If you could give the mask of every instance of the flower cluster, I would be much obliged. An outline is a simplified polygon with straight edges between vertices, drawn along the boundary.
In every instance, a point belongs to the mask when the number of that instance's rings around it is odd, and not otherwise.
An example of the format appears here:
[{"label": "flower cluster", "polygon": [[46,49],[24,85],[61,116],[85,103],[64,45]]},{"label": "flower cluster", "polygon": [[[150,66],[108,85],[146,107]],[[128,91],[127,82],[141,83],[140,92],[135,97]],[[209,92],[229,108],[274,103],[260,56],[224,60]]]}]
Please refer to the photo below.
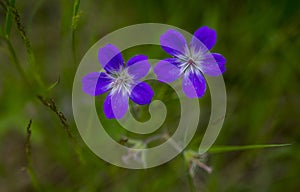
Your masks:
[{"label": "flower cluster", "polygon": [[[224,73],[226,60],[221,54],[215,53],[210,53],[210,49],[216,44],[216,31],[205,26],[198,29],[194,34],[190,43],[188,45],[182,34],[173,29],[166,31],[160,38],[160,43],[163,50],[173,57],[160,60],[154,68],[154,72],[160,82],[170,83],[182,77],[182,89],[186,96],[190,98],[199,98],[203,96],[206,90],[206,83],[203,75],[216,76],[220,75]],[[98,59],[104,70],[103,72],[91,72],[82,78],[82,90],[86,93],[92,96],[96,96],[104,93],[109,92],[104,102],[104,113],[107,118],[113,118],[120,119],[125,115],[128,110],[128,103],[129,99],[140,105],[144,105],[150,103],[154,95],[152,88],[146,83],[140,80],[147,75],[151,67],[147,56],[143,55],[138,55],[134,56],[125,63],[119,50],[113,45],[109,44],[99,49],[98,55]]]}]

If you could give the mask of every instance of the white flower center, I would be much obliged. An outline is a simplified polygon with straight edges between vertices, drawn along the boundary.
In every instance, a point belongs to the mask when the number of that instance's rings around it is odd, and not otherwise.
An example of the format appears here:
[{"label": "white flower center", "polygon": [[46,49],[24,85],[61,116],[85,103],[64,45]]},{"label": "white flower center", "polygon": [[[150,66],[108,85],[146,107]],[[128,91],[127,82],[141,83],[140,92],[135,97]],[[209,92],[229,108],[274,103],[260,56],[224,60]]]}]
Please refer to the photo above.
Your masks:
[{"label": "white flower center", "polygon": [[121,67],[119,71],[116,71],[114,72],[110,75],[112,78],[113,79],[111,84],[110,85],[112,88],[111,93],[113,94],[121,92],[123,95],[128,94],[131,92],[131,88],[134,81],[133,80],[133,79],[128,72],[127,68]]},{"label": "white flower center", "polygon": [[180,73],[183,74],[187,75],[191,73],[200,73],[201,71],[200,62],[201,64],[202,55],[203,55],[201,51],[195,51],[195,49],[193,47],[189,48],[190,47],[185,47],[185,53],[182,55],[177,55],[176,57],[178,58],[178,62],[180,62],[179,69],[180,67]]}]

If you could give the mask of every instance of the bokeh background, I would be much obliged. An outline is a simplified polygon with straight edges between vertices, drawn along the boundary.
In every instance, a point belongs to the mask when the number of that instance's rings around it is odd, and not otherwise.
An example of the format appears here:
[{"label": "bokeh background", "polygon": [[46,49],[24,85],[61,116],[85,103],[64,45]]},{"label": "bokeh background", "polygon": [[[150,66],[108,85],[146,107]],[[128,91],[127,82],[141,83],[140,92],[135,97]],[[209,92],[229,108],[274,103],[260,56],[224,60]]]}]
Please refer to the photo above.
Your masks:
[{"label": "bokeh background", "polygon": [[[24,1],[16,0],[15,5],[21,19],[19,26],[13,17],[8,39],[5,35],[7,13],[4,5],[0,9],[0,24],[1,28],[0,53],[0,191],[125,191],[188,191],[192,190],[189,174],[183,158],[179,156],[170,162],[158,167],[146,170],[128,170],[110,165],[92,153],[79,136],[72,116],[71,97],[73,78],[80,60],[88,49],[103,36],[117,29],[133,24],[150,22],[170,24],[186,30],[192,33],[199,27],[206,25],[217,30],[218,40],[212,51],[222,53],[227,59],[226,71],[224,78],[227,87],[228,107],[224,125],[215,145],[232,146],[279,143],[293,143],[288,147],[216,153],[208,153],[206,164],[214,169],[210,175],[198,167],[192,180],[196,191],[254,191],[258,192],[271,191],[299,191],[300,157],[300,109],[300,68],[299,61],[300,39],[300,1],[295,0],[243,1],[212,0],[208,1],[193,0],[183,1],[164,0],[143,1],[137,0],[81,1],[77,15],[73,21],[78,25],[72,36],[73,0],[28,0]],[[174,115],[169,115],[160,132],[167,130],[171,133],[179,120],[180,108],[176,99],[169,100],[175,93],[167,86],[151,81],[152,86],[158,91],[155,97],[165,102],[169,111],[174,111]],[[209,118],[210,97],[208,92],[200,101],[202,113],[198,132],[188,149],[196,150],[200,143],[202,134]],[[137,53],[147,54],[151,58],[161,58],[167,55],[157,46],[142,46],[128,50],[124,54],[125,60]],[[107,130],[116,140],[122,136],[143,139],[139,136],[127,133],[114,121],[104,120]],[[36,94],[42,95],[45,99],[52,98],[55,102],[57,107],[65,116],[69,125],[68,129],[61,124],[60,119],[52,110],[37,99]],[[27,137],[26,128],[30,119],[32,119],[30,144],[32,165],[28,164],[28,156],[25,151]],[[17,70],[11,49],[13,48],[22,68],[31,83],[28,85]],[[139,108],[135,107],[131,110],[142,120],[148,120],[147,106]],[[33,83],[37,73],[47,87],[59,80],[57,84],[48,91]],[[31,45],[29,52],[26,47],[20,26],[24,28]],[[101,109],[104,96],[95,99],[99,109],[99,117],[104,118]],[[29,176],[26,167],[31,167],[33,179]],[[34,54],[36,66],[32,66],[31,59]]]}]

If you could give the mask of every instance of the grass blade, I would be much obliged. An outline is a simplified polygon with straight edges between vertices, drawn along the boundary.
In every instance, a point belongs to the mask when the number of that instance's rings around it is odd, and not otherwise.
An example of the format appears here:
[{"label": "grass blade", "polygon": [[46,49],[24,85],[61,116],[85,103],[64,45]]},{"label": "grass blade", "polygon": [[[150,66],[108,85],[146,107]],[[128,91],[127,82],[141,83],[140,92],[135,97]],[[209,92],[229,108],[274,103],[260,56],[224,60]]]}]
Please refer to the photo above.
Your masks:
[{"label": "grass blade", "polygon": [[33,76],[36,83],[39,87],[39,88],[44,89],[45,87],[45,86],[41,78],[39,73],[39,69],[36,63],[35,56],[29,39],[25,31],[25,28],[21,20],[21,19],[20,15],[18,11],[14,6],[10,6],[9,9],[11,9],[11,12],[14,18],[15,22],[17,26],[17,29],[26,48],[27,53],[28,57],[28,62],[31,68],[29,71],[32,71],[32,76]]},{"label": "grass blade", "polygon": [[77,61],[76,54],[75,35],[75,32],[77,28],[78,24],[79,16],[80,18],[79,11],[80,0],[74,0],[73,10],[72,25],[72,48],[73,60],[76,65]]},{"label": "grass blade", "polygon": [[27,164],[26,168],[27,172],[31,179],[32,184],[36,191],[40,191],[40,188],[36,173],[35,172],[33,168],[32,158],[31,153],[31,144],[30,140],[32,132],[31,133],[31,128],[32,120],[30,120],[27,126],[27,130],[26,128],[27,133],[27,137],[26,142],[25,149],[27,160]]},{"label": "grass blade", "polygon": [[292,145],[293,144],[265,144],[261,145],[253,145],[235,146],[217,146],[213,147],[208,150],[209,153],[229,152],[234,151],[249,150],[258,149],[271,148],[280,147],[284,147]]},{"label": "grass blade", "polygon": [[5,37],[8,38],[10,33],[13,19],[12,8],[12,6],[13,8],[15,4],[15,0],[9,0],[7,7],[7,10],[5,24]]},{"label": "grass blade", "polygon": [[37,97],[40,101],[43,104],[56,114],[67,134],[73,146],[75,152],[77,156],[80,163],[85,164],[85,161],[82,155],[81,147],[80,146],[76,138],[73,134],[72,132],[65,116],[61,111],[59,111],[53,99],[46,99],[43,97],[39,95]]},{"label": "grass blade", "polygon": [[59,80],[57,80],[49,86],[48,85],[47,91],[49,91],[53,89],[53,88],[57,86],[60,81],[60,78],[57,79]]},{"label": "grass blade", "polygon": [[24,71],[18,58],[15,50],[13,46],[9,40],[10,39],[8,39],[4,37],[0,36],[0,40],[1,38],[7,45],[9,51],[11,55],[11,58],[12,62],[15,66],[19,73],[20,73],[21,77],[27,85],[30,85],[30,83],[25,73],[25,71]]},{"label": "grass blade", "polygon": [[79,17],[79,10],[80,0],[75,0],[74,3],[73,7],[73,11],[72,26],[72,31],[76,31],[77,27],[77,25]]}]

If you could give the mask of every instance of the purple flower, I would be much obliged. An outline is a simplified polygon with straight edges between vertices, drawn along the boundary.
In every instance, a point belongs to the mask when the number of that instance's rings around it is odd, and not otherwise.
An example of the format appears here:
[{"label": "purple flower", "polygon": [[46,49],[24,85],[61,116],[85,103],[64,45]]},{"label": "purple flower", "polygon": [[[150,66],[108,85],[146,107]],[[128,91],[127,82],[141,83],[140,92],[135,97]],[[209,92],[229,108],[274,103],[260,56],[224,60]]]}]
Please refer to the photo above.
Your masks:
[{"label": "purple flower", "polygon": [[107,118],[111,119],[112,118],[120,119],[125,115],[128,110],[128,106],[129,98],[136,103],[142,105],[150,103],[154,94],[154,93],[150,86],[146,83],[139,80],[145,76],[146,76],[151,66],[146,55],[137,55],[128,60],[127,64],[125,65],[121,54],[117,47],[109,44],[99,49],[98,55],[98,59],[103,68],[104,68],[105,72],[92,72],[83,77],[82,82],[82,90],[86,93],[92,96],[96,96],[104,93],[110,91],[104,102],[104,112]]},{"label": "purple flower", "polygon": [[183,77],[182,86],[183,91],[188,98],[199,98],[203,96],[206,90],[206,83],[203,74],[211,76],[218,76],[225,72],[225,67],[226,59],[221,54],[215,53],[210,53],[209,50],[216,44],[216,31],[205,26],[196,30],[189,45],[187,43],[182,34],[175,30],[171,29],[165,32],[160,38],[160,43],[164,51],[165,51],[174,57],[172,58],[165,59],[158,62],[154,69],[158,79],[163,82],[172,82],[181,77]]}]

